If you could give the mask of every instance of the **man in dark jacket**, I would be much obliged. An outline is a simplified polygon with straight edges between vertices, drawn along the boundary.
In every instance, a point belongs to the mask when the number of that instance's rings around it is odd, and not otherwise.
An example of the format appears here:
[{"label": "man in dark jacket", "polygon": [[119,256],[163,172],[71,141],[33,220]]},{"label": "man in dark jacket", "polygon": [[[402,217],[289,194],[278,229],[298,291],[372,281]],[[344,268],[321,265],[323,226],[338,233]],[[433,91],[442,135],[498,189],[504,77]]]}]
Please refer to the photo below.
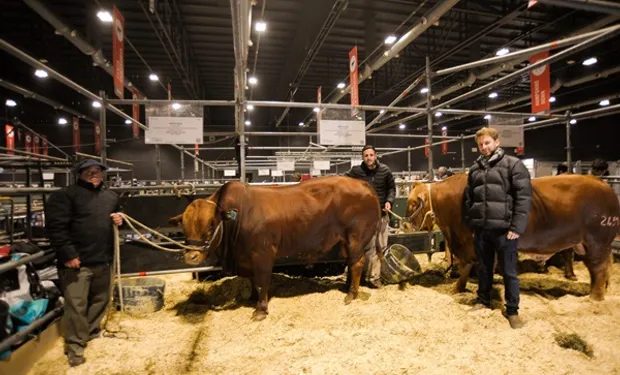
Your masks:
[{"label": "man in dark jacket", "polygon": [[352,167],[345,175],[366,181],[373,187],[379,199],[381,207],[383,211],[379,230],[375,234],[371,240],[365,254],[366,260],[366,281],[369,286],[373,288],[380,288],[382,285],[380,278],[381,272],[381,264],[377,252],[383,251],[387,248],[388,236],[388,229],[389,217],[387,211],[391,210],[395,197],[395,183],[394,178],[389,168],[384,164],[380,164],[377,160],[377,156],[375,148],[371,145],[365,145],[362,150],[363,161],[360,165]]},{"label": "man in dark jacket", "polygon": [[482,128],[476,134],[476,141],[481,154],[469,171],[467,187],[465,193],[465,210],[466,220],[475,233],[475,248],[478,260],[478,304],[475,309],[491,306],[490,292],[492,287],[494,259],[496,251],[500,263],[503,267],[504,275],[506,315],[512,328],[519,328],[524,325],[518,315],[519,299],[519,281],[517,275],[517,239],[525,232],[531,203],[531,184],[529,172],[521,161],[515,157],[508,155],[499,147],[498,132],[492,128]]},{"label": "man in dark jacket", "polygon": [[76,183],[51,195],[46,206],[46,230],[52,246],[56,252],[60,283],[65,301],[61,324],[65,345],[65,350],[70,366],[77,366],[85,362],[84,351],[87,342],[99,335],[101,322],[110,297],[111,267],[113,256],[113,225],[122,225],[122,217],[118,212],[118,198],[116,193],[107,190],[103,184],[103,171],[107,168],[98,161],[87,159],[76,164],[75,171],[79,177]]}]

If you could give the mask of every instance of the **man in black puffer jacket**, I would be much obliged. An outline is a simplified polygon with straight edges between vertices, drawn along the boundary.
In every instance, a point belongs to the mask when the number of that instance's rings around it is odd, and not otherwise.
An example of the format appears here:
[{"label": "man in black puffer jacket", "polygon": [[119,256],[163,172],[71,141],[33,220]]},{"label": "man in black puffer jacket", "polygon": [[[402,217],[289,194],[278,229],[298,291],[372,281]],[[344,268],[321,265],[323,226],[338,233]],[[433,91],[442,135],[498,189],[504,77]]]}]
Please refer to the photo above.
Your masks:
[{"label": "man in black puffer jacket", "polygon": [[380,205],[382,209],[382,217],[380,227],[377,233],[372,238],[366,251],[366,276],[365,278],[367,285],[373,288],[380,288],[382,285],[380,278],[381,272],[381,264],[377,252],[383,251],[387,248],[388,238],[388,229],[389,217],[386,210],[391,210],[395,197],[395,182],[391,170],[384,164],[378,162],[375,148],[371,145],[365,145],[362,150],[363,161],[360,165],[352,167],[346,174],[347,176],[363,180],[369,183],[375,191],[379,199]]},{"label": "man in black puffer jacket", "polygon": [[521,161],[515,157],[508,155],[499,147],[498,132],[492,128],[482,128],[476,134],[476,143],[481,154],[469,171],[468,182],[465,192],[465,220],[474,231],[476,253],[478,260],[478,303],[474,309],[490,307],[490,294],[492,286],[494,258],[497,251],[499,262],[503,265],[504,275],[506,315],[512,328],[519,328],[524,325],[518,315],[519,299],[519,281],[517,275],[517,240],[526,230],[531,202],[531,184],[529,172]]},{"label": "man in black puffer jacket", "polygon": [[118,195],[103,186],[103,171],[107,168],[96,160],[86,159],[76,165],[75,171],[79,176],[77,183],[52,194],[47,202],[46,209],[46,231],[57,256],[60,284],[65,300],[63,316],[61,322],[63,336],[65,343],[65,350],[70,366],[77,366],[84,363],[84,349],[88,341],[98,336],[102,319],[109,300],[111,277],[111,265],[113,257],[113,225],[122,225],[122,217],[118,212]]}]

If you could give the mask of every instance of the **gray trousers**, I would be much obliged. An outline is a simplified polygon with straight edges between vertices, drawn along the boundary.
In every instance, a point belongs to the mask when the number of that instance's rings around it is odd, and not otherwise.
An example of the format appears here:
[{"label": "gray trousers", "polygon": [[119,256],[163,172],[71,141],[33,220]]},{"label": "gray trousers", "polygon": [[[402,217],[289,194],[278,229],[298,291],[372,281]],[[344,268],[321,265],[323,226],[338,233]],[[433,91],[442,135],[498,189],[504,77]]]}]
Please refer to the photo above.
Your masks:
[{"label": "gray trousers", "polygon": [[100,324],[104,316],[110,295],[111,267],[107,265],[99,265],[97,266],[81,267],[80,269],[66,268],[59,269],[59,278],[65,302],[63,316],[61,320],[61,329],[65,344],[65,351],[66,355],[82,356],[87,343],[92,335],[96,335],[100,329]]},{"label": "gray trousers", "polygon": [[369,282],[375,282],[380,280],[381,272],[381,260],[377,254],[377,250],[383,252],[387,247],[389,234],[388,227],[389,219],[388,215],[381,216],[380,229],[375,233],[366,249],[365,256],[366,260],[365,263],[366,275],[365,279]]}]

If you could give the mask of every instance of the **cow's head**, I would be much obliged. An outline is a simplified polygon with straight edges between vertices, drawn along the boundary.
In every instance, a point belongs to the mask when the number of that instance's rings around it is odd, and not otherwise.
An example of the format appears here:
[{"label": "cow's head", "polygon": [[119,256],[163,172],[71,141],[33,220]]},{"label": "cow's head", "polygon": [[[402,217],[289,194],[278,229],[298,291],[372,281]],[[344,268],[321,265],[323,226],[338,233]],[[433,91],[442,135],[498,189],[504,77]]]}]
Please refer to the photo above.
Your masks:
[{"label": "cow's head", "polygon": [[193,265],[197,265],[205,261],[205,259],[217,249],[221,243],[223,231],[222,225],[222,221],[217,212],[217,205],[212,198],[207,199],[196,199],[187,207],[183,213],[174,217],[169,220],[172,224],[182,224],[186,240],[186,244],[191,246],[191,249],[186,249],[184,253],[184,261],[189,264]]},{"label": "cow's head", "polygon": [[434,224],[434,221],[432,217],[432,212],[430,212],[429,196],[430,190],[427,185],[429,183],[423,183],[414,183],[408,198],[406,215],[414,230],[431,230]]}]

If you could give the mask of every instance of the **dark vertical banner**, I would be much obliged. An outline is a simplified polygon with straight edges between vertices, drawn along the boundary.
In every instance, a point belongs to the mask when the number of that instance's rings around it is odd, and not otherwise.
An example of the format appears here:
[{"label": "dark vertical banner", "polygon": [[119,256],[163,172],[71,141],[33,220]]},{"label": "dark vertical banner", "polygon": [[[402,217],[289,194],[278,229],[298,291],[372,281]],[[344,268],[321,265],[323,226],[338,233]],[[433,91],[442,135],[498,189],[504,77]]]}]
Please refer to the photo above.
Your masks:
[{"label": "dark vertical banner", "polygon": [[26,131],[25,135],[24,148],[26,152],[32,152],[32,134],[28,131]]},{"label": "dark vertical banner", "polygon": [[46,136],[42,136],[42,141],[41,139],[42,145],[42,155],[48,156],[48,141]]},{"label": "dark vertical banner", "polygon": [[112,43],[113,45],[113,70],[114,74],[113,78],[114,84],[114,92],[118,98],[123,99],[124,97],[124,18],[119,10],[113,5],[113,33],[112,31],[113,39]]},{"label": "dark vertical banner", "polygon": [[[542,113],[550,111],[550,104],[549,100],[550,96],[550,68],[548,64],[547,65],[541,66],[535,69],[530,72],[531,94],[531,113]],[[530,57],[530,63],[533,64],[548,57],[549,57],[549,51],[544,51]]]},{"label": "dark vertical banner", "polygon": [[14,154],[15,144],[15,129],[12,125],[8,124],[5,124],[5,141],[7,150],[7,154],[13,155]]},{"label": "dark vertical banner", "polygon": [[[138,122],[140,122],[140,105],[138,104],[132,104],[132,117],[134,121],[132,123],[132,134],[134,139],[139,139],[140,133],[140,127],[138,126]],[[133,100],[140,99],[139,92],[136,91],[132,91],[132,96]]]},{"label": "dark vertical banner", "polygon": [[79,118],[76,116],[73,117],[72,125],[73,143],[73,147],[74,153],[76,153],[80,151],[80,133]]},{"label": "dark vertical banner", "polygon": [[102,154],[101,153],[101,146],[102,148],[101,141],[101,130],[100,125],[97,121],[94,126],[94,137],[95,153],[98,155]]},{"label": "dark vertical banner", "polygon": [[38,134],[34,134],[33,139],[33,152],[36,154],[40,154],[40,138]]}]

